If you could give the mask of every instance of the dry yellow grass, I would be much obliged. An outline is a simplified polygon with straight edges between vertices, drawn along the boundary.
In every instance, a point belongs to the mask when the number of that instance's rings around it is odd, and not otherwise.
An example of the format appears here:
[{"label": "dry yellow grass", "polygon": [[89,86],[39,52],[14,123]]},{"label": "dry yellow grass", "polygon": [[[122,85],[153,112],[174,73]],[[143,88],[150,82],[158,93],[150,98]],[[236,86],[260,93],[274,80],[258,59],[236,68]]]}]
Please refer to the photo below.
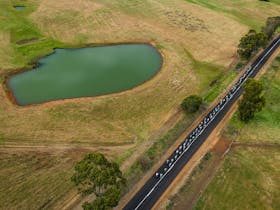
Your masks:
[{"label": "dry yellow grass", "polygon": [[[12,59],[9,55],[10,55],[14,52],[13,51],[10,45],[10,37],[8,33],[5,33],[0,31],[0,56],[0,61],[2,68],[7,68],[11,67]],[[1,67],[0,69],[0,74],[1,72]]]},{"label": "dry yellow grass", "polygon": [[[123,93],[94,98],[70,100],[60,103],[54,102],[47,106],[16,107],[7,101],[2,89],[0,93],[4,100],[0,103],[1,122],[0,132],[4,135],[7,142],[16,142],[38,144],[66,143],[103,144],[126,144],[146,139],[155,130],[163,124],[179,105],[183,97],[191,93],[199,92],[209,84],[213,78],[209,75],[209,80],[202,84],[185,50],[193,54],[195,59],[211,62],[225,66],[229,65],[234,55],[238,41],[241,35],[247,31],[247,27],[241,25],[237,22],[207,9],[181,1],[105,1],[101,3],[85,0],[81,0],[75,3],[64,0],[58,2],[42,0],[38,2],[38,8],[30,15],[30,20],[37,24],[41,31],[46,35],[63,42],[78,43],[82,40],[91,43],[132,42],[136,41],[147,42],[152,42],[159,47],[164,57],[164,63],[161,72],[152,80],[130,91]],[[213,71],[213,77],[219,73]]]},{"label": "dry yellow grass", "polygon": [[48,153],[28,152],[20,153],[0,151],[0,185],[2,190],[0,192],[0,209],[52,209],[59,201],[64,199],[65,194],[74,189],[73,185],[70,181],[72,170],[73,161],[77,161],[77,160],[64,154],[60,155],[55,155]]},{"label": "dry yellow grass", "polygon": [[181,48],[185,48],[199,60],[214,62],[225,65],[229,64],[235,51],[237,42],[242,34],[246,32],[247,27],[241,25],[237,22],[220,14],[196,5],[190,4],[180,0],[172,1],[171,0],[165,1],[102,1],[102,3],[96,4],[91,1],[83,0],[74,3],[64,0],[59,1],[57,5],[55,1],[42,0],[37,10],[30,16],[33,20],[46,35],[53,37],[61,41],[73,43],[83,39],[88,42],[99,43],[113,42],[154,41],[163,45],[169,45],[180,44],[180,49],[173,49],[179,53]]},{"label": "dry yellow grass", "polygon": [[[226,69],[234,59],[237,45],[241,36],[247,32],[248,27],[230,16],[181,0],[135,0],[131,1],[123,0],[105,0],[101,1],[85,0],[73,1],[61,0],[57,1],[51,0],[27,1],[29,5],[34,4],[34,12],[29,15],[28,20],[34,24],[44,36],[73,45],[83,43],[149,42],[153,43],[163,55],[164,61],[162,70],[151,80],[142,85],[131,90],[116,94],[92,98],[76,99],[50,103],[43,105],[24,107],[15,106],[8,99],[2,85],[0,89],[0,144],[5,145],[32,145],[36,146],[43,145],[57,146],[61,145],[102,148],[104,152],[116,158],[137,153],[137,148],[146,149],[139,146],[143,141],[147,141],[152,134],[161,127],[168,118],[173,115],[184,97],[190,94],[199,93],[209,88],[209,84],[221,73],[221,67]],[[0,76],[9,68],[15,67],[14,58],[15,43],[11,44],[8,30],[2,32],[0,27]],[[199,70],[189,53],[204,67]],[[4,14],[0,18],[0,25],[8,15]],[[213,67],[209,70],[209,63],[217,66],[217,70]],[[264,22],[264,16],[258,19]],[[108,150],[106,146],[112,146]],[[16,66],[21,66],[17,62]]]}]

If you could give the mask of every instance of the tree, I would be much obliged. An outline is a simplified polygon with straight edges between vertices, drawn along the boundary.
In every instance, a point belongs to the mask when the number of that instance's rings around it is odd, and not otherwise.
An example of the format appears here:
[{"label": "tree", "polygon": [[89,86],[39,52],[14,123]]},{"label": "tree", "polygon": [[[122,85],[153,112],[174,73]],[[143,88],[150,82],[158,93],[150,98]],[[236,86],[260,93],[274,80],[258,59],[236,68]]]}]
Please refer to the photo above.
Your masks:
[{"label": "tree", "polygon": [[184,99],[181,105],[182,109],[187,113],[193,113],[197,111],[198,111],[198,108],[199,110],[201,103],[202,105],[202,98],[196,95],[192,95]]},{"label": "tree", "polygon": [[238,109],[240,120],[247,122],[253,118],[257,112],[261,111],[262,109],[265,105],[265,99],[263,95],[263,87],[261,83],[251,78],[250,78],[244,83],[243,88],[244,92],[242,100],[240,101]]},{"label": "tree", "polygon": [[94,209],[102,210],[106,210],[111,208],[117,205],[121,197],[121,190],[126,185],[126,181],[121,172],[117,163],[109,162],[100,152],[95,154],[86,154],[82,160],[75,165],[75,172],[71,179],[75,184],[80,192],[86,195],[94,193],[97,198],[91,203],[87,202],[83,204],[83,208],[87,210],[96,210]]},{"label": "tree", "polygon": [[273,35],[277,29],[279,26],[280,28],[280,16],[275,16],[277,17],[271,17],[267,18],[266,24],[262,29],[263,32],[267,35],[268,39],[271,39]]},{"label": "tree", "polygon": [[237,51],[241,58],[245,59],[249,59],[255,51],[256,52],[259,48],[267,46],[268,40],[268,39],[266,34],[262,32],[258,33],[257,34],[255,30],[251,30],[243,37],[242,37],[238,46],[238,50]]}]

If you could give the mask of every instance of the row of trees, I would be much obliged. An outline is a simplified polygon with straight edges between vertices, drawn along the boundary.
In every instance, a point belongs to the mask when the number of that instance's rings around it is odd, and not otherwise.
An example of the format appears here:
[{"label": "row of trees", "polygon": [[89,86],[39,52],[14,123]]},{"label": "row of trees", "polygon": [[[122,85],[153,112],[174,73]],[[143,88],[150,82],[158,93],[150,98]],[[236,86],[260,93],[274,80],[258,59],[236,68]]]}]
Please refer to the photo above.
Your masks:
[{"label": "row of trees", "polygon": [[254,30],[250,30],[245,36],[241,38],[240,43],[239,43],[237,52],[241,58],[247,60],[261,48],[265,47],[270,39],[272,38],[278,27],[280,27],[280,16],[276,16],[278,17],[269,17],[266,22],[265,26],[262,28],[261,32],[258,33]]}]

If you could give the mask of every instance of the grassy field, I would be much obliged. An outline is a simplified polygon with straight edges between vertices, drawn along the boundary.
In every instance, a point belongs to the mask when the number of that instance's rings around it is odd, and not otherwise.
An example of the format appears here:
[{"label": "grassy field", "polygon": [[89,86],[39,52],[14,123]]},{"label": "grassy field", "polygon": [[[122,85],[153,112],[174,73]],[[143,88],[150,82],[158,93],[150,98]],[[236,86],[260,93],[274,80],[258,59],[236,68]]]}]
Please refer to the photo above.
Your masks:
[{"label": "grassy field", "polygon": [[[84,0],[72,1],[62,0],[58,1],[50,0],[2,0],[0,4],[0,78],[1,82],[0,93],[0,146],[39,146],[62,147],[66,145],[76,147],[94,147],[105,152],[108,156],[118,159],[120,163],[134,153],[138,153],[141,144],[146,142],[177,110],[183,98],[190,94],[202,94],[207,103],[211,102],[217,95],[230,81],[234,77],[234,73],[227,68],[236,59],[236,47],[241,36],[246,33],[251,25],[258,28],[264,23],[267,16],[273,16],[280,7],[268,2],[265,7],[252,1],[245,1],[246,4],[231,6],[237,10],[242,14],[239,19],[232,15],[182,0],[148,0],[144,1],[110,0]],[[86,44],[119,43],[122,42],[149,42],[159,49],[163,56],[164,60],[163,68],[156,77],[144,84],[132,90],[122,93],[94,98],[78,99],[54,102],[43,105],[24,107],[19,107],[12,104],[7,97],[5,90],[4,78],[9,74],[27,66],[36,59],[51,52],[54,47],[69,47],[80,46]],[[55,183],[55,179],[65,172],[70,166],[61,161],[61,171],[55,170],[55,166],[45,166],[53,168],[50,172],[54,174],[52,179],[35,179],[28,189],[39,190],[45,195],[50,191],[44,190],[40,183]],[[34,194],[25,193],[25,197],[16,197],[22,195],[12,183],[19,181],[10,177],[11,190],[14,194],[4,197],[6,204],[14,197],[22,210]],[[14,164],[13,173],[23,174],[22,176],[32,176],[35,170],[28,170],[16,165],[18,156],[10,156],[6,158]],[[66,182],[57,185],[57,193],[48,205],[49,209],[54,206],[58,198],[67,193],[71,187],[64,187],[66,183],[70,186],[70,181]],[[47,201],[45,197],[39,197],[34,206],[27,206],[26,209],[37,209]],[[255,19],[248,20],[250,24],[245,23],[248,17],[246,8],[255,8],[252,15]],[[30,160],[27,153],[19,154],[24,163],[29,164]],[[14,5],[25,5],[27,9],[18,11],[13,8]],[[40,161],[50,158],[45,154]],[[217,7],[225,8],[216,1]],[[7,164],[4,157],[0,163]],[[62,159],[55,154],[54,158]],[[4,187],[4,183],[0,183],[0,187]],[[231,1],[224,1],[229,5]],[[3,169],[0,174],[5,174]]]},{"label": "grassy field", "polygon": [[[236,209],[280,209],[280,204],[279,200],[280,192],[280,178],[279,163],[280,151],[279,146],[275,148],[264,147],[262,148],[253,148],[235,147],[224,161],[221,168],[196,205],[194,209],[232,209],[234,205]],[[225,131],[225,135],[230,139],[236,142],[246,143],[261,144],[273,143],[279,145],[280,141],[279,135],[280,131],[280,114],[279,105],[280,97],[279,93],[280,85],[280,57],[277,57],[268,70],[261,78],[261,80],[265,86],[266,104],[265,108],[250,122],[246,124],[239,122],[236,113]]]},{"label": "grassy field", "polygon": [[231,151],[229,155],[225,160],[222,166],[194,208],[195,210],[204,209],[251,209],[279,209],[280,205],[279,196],[280,196],[279,161],[280,153],[279,149],[269,149],[263,148],[259,149],[245,148],[236,148]]},{"label": "grassy field", "polygon": [[63,200],[65,194],[73,189],[73,185],[69,181],[72,174],[72,168],[73,162],[77,160],[67,155],[56,155],[48,153],[34,152],[26,152],[22,153],[2,151],[0,153],[0,185],[2,190],[0,192],[0,209],[49,209],[53,207]]},{"label": "grassy field", "polygon": [[203,7],[205,7],[217,12],[222,13],[227,16],[245,25],[247,25],[251,28],[258,30],[261,28],[259,22],[263,21],[268,17],[275,16],[279,16],[279,8],[276,6],[280,4],[278,0],[271,0],[270,2],[266,2],[257,0],[237,0],[233,1],[229,0],[220,1],[214,0],[185,0],[191,3],[197,4]]}]

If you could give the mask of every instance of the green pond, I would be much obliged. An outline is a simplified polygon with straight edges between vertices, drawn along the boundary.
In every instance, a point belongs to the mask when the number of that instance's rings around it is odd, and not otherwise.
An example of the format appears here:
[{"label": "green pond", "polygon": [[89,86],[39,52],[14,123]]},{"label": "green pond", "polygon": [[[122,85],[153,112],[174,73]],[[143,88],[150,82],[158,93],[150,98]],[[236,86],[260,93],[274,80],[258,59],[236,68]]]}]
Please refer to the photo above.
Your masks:
[{"label": "green pond", "polygon": [[54,53],[39,60],[39,65],[35,68],[16,75],[12,77],[8,80],[8,86],[12,92],[18,105],[27,105],[62,99],[103,95],[122,91],[130,89],[150,79],[160,70],[162,63],[162,58],[159,52],[152,46],[145,44],[123,44],[121,45],[105,46],[74,49],[55,49]]}]

